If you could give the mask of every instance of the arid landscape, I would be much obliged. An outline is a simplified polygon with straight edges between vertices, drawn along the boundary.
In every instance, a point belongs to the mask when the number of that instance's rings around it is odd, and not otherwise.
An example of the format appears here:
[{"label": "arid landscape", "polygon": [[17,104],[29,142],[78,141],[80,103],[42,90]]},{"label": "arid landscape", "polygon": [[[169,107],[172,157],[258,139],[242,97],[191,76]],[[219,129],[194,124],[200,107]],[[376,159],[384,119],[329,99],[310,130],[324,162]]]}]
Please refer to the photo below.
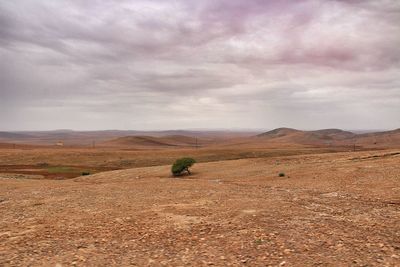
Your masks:
[{"label": "arid landscape", "polygon": [[[121,136],[98,142],[95,147],[76,138],[72,145],[57,146],[48,141],[49,132],[42,141],[39,136],[23,145],[17,137],[10,143],[3,142],[0,151],[0,209],[2,216],[0,227],[0,265],[5,266],[225,266],[400,266],[400,168],[399,130],[375,133],[359,134],[336,130],[306,131],[282,128],[263,133],[203,133],[203,136],[158,134]],[[169,172],[174,159],[188,155],[198,161],[192,169],[192,175],[173,178]]]},{"label": "arid landscape", "polygon": [[2,0],[0,8],[0,267],[134,266],[160,267],[234,266],[249,267],[400,267],[400,0],[394,0],[172,0],[56,0]]}]

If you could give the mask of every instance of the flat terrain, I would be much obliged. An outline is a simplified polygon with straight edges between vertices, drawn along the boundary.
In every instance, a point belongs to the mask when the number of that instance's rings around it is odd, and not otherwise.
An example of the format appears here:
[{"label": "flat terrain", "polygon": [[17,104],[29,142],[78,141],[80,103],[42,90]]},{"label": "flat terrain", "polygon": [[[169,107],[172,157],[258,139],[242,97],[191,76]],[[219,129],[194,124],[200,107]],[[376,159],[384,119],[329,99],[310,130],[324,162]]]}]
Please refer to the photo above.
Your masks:
[{"label": "flat terrain", "polygon": [[319,148],[317,147],[277,146],[270,148],[253,148],[248,146],[240,147],[239,145],[235,147],[230,146],[224,147],[208,147],[196,149],[187,149],[182,148],[176,149],[146,149],[142,150],[138,149],[98,148],[61,147],[63,148],[50,147],[4,148],[0,150],[0,176],[18,176],[18,178],[51,179],[64,179],[73,178],[79,176],[84,172],[93,174],[101,171],[165,165],[171,164],[178,158],[184,156],[194,157],[199,162],[205,162],[249,158],[267,158],[271,157],[318,153],[328,153],[328,152],[349,150],[349,147],[331,147]]},{"label": "flat terrain", "polygon": [[[0,266],[125,266],[301,266],[400,266],[400,157],[399,150],[372,151],[292,155],[272,153],[268,156],[195,164],[192,177],[170,178],[169,165],[111,171],[64,180],[0,178]],[[7,150],[1,153],[0,160],[5,164],[36,164],[44,159],[51,164],[70,164],[80,165],[85,157],[85,164],[92,166],[108,165],[98,163],[108,157],[109,162],[124,161],[115,154],[98,157],[102,160],[72,153],[52,158],[45,154],[23,153]],[[124,160],[144,159],[132,157]],[[285,177],[277,176],[284,171]]]}]

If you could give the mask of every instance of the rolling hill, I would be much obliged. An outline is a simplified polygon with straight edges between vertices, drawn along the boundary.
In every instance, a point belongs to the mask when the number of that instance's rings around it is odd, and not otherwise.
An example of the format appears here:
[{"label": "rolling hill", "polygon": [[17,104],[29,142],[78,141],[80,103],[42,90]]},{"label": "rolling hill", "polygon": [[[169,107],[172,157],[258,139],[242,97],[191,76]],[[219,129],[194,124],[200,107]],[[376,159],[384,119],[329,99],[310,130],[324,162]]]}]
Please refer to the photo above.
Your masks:
[{"label": "rolling hill", "polygon": [[[195,143],[195,138],[201,139],[207,143],[214,143],[233,138],[248,137],[255,135],[258,132],[242,131],[226,131],[222,130],[218,131],[210,131],[206,130],[202,131],[186,130],[154,131],[119,130],[84,131],[60,130],[56,130],[52,131],[34,131],[12,132],[0,132],[0,142],[25,144],[46,145],[53,145],[61,140],[66,146],[92,146],[93,142],[99,144],[114,139],[132,136],[145,136],[161,138],[168,136],[168,143],[178,141],[178,143]],[[192,140],[186,139],[188,138],[192,138]],[[160,143],[164,143],[162,139]],[[187,138],[182,138],[183,135]]]},{"label": "rolling hill", "polygon": [[400,128],[395,130],[389,131],[370,133],[363,134],[357,135],[356,140],[357,144],[359,144],[365,146],[371,146],[371,145],[388,147],[399,147],[400,145]]},{"label": "rolling hill", "polygon": [[363,133],[346,131],[339,129],[326,129],[310,131],[306,131],[290,128],[278,128],[273,130],[259,134],[255,132],[215,131],[185,131],[181,130],[171,131],[123,131],[117,130],[95,131],[75,131],[67,130],[45,131],[13,132],[0,132],[0,142],[4,143],[19,144],[44,145],[53,145],[61,141],[67,146],[91,146],[95,142],[96,146],[136,148],[153,148],[196,147],[196,137],[199,146],[215,145],[225,148],[234,148],[246,146],[250,148],[270,147],[301,146],[351,146],[355,145],[369,148],[383,148],[400,147],[400,129],[388,131]]},{"label": "rolling hill", "polygon": [[206,142],[204,140],[200,140],[196,138],[182,135],[169,135],[161,137],[147,136],[127,136],[121,137],[104,142],[99,145],[103,146],[116,147],[139,148],[154,148],[158,147],[162,148],[169,147],[193,147],[202,145]]},{"label": "rolling hill", "polygon": [[326,129],[311,131],[305,131],[288,128],[279,128],[258,135],[256,136],[259,141],[274,143],[299,144],[308,145],[354,145],[370,147],[400,147],[400,129],[389,131],[369,133],[359,134],[339,129]]},{"label": "rolling hill", "polygon": [[295,129],[287,128],[279,128],[256,136],[263,139],[267,139],[272,142],[289,143],[308,144],[313,145],[317,145],[330,144],[334,142],[341,141],[348,139],[355,138],[356,134],[338,129],[327,129],[312,131],[303,131]]},{"label": "rolling hill", "polygon": [[8,132],[2,132],[4,131],[0,132],[0,140],[11,140],[16,139],[20,140],[21,139],[23,140],[28,139],[32,137],[31,135],[22,133]]}]

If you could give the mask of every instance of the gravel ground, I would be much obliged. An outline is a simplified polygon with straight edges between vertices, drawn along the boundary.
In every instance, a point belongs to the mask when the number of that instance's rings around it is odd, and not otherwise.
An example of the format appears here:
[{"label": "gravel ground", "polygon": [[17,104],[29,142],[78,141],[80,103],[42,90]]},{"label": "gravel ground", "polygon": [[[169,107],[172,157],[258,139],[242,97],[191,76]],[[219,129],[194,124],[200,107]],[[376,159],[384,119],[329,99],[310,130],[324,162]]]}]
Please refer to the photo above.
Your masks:
[{"label": "gravel ground", "polygon": [[[395,151],[354,152],[224,161],[194,165],[193,175],[180,178],[170,178],[169,166],[151,167],[114,171],[62,181],[0,178],[0,266],[224,266],[400,266],[400,155]],[[285,177],[278,177],[279,172],[285,172]]]}]

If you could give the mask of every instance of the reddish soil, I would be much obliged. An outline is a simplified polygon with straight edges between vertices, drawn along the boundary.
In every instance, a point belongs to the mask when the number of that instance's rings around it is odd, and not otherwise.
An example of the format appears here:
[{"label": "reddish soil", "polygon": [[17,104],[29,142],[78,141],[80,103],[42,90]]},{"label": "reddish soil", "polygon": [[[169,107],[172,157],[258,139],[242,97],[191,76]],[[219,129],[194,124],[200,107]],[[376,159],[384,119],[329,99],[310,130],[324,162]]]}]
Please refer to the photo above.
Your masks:
[{"label": "reddish soil", "polygon": [[[0,179],[0,211],[2,218],[0,225],[0,266],[220,266],[400,266],[400,153],[393,151],[352,152],[245,159],[196,164],[193,169],[194,175],[178,179],[169,177],[169,165],[107,172],[62,181],[15,179]],[[278,177],[279,172],[284,172],[286,177]]]}]

